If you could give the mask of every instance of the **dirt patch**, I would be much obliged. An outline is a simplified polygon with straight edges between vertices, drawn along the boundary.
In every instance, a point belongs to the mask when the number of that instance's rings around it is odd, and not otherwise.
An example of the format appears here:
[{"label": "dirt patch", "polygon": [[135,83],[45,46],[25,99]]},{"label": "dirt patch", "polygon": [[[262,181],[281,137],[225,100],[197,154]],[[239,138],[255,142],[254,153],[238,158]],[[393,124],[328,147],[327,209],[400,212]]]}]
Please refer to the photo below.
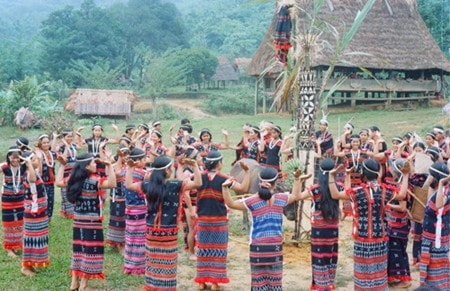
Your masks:
[{"label": "dirt patch", "polygon": [[[202,100],[198,99],[164,99],[164,101],[159,101],[158,100],[159,104],[164,103],[176,108],[179,112],[184,113],[192,117],[193,120],[197,119],[212,118],[215,117],[207,113],[202,110],[200,105]],[[138,101],[134,106],[134,112],[147,113],[152,111],[152,101]]]}]

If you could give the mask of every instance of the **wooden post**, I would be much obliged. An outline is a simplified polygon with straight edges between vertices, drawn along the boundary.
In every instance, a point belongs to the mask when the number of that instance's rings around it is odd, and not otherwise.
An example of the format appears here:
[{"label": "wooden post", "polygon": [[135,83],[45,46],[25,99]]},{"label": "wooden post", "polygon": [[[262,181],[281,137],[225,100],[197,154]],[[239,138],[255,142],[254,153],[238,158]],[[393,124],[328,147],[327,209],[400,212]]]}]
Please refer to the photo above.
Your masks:
[{"label": "wooden post", "polygon": [[353,92],[349,93],[351,94],[351,106],[353,109],[356,105],[356,99],[355,99],[357,94],[355,93],[357,92]]},{"label": "wooden post", "polygon": [[254,115],[256,116],[258,112],[258,100],[259,88],[258,83],[259,85],[259,79],[257,76],[255,84],[255,91],[254,108]]}]

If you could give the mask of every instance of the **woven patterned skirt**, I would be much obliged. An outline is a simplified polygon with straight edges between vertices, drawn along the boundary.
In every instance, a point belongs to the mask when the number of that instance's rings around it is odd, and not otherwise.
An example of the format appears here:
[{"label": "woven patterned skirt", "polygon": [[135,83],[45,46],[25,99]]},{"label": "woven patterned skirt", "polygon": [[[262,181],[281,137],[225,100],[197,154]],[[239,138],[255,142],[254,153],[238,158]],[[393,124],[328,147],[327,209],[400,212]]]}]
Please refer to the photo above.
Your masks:
[{"label": "woven patterned skirt", "polygon": [[196,254],[197,256],[197,264],[195,282],[200,283],[229,283],[229,279],[227,276],[227,263],[228,231],[228,221],[226,217],[219,216],[221,217],[198,217],[197,246]]},{"label": "woven patterned skirt", "polygon": [[282,245],[250,245],[250,255],[251,277],[251,291],[263,291],[267,290],[282,291],[283,256]]},{"label": "woven patterned skirt", "polygon": [[175,291],[177,286],[177,269],[178,247],[177,239],[178,229],[169,229],[162,231],[153,231],[148,228],[146,235],[146,255],[145,278],[145,283],[144,290],[158,290]]},{"label": "woven patterned skirt", "polygon": [[147,207],[143,205],[141,206],[126,206],[126,211],[125,245],[124,264],[123,270],[125,274],[145,274],[145,250],[146,240],[145,236],[146,228],[146,221]]},{"label": "woven patterned skirt", "polygon": [[398,238],[389,236],[388,257],[388,280],[389,282],[398,280],[403,281],[411,281],[412,279],[410,273],[409,259],[408,257],[407,248],[408,238]]},{"label": "woven patterned skirt", "polygon": [[23,230],[24,201],[24,194],[8,195],[4,193],[1,197],[2,205],[2,221],[3,243],[3,248],[7,250],[18,250],[22,248]]},{"label": "woven patterned skirt", "polygon": [[115,247],[120,246],[124,246],[125,244],[125,199],[116,197],[114,203],[111,199],[110,206],[110,218],[107,232],[107,236],[106,243],[111,246]]},{"label": "woven patterned skirt", "polygon": [[335,289],[335,280],[338,257],[338,237],[339,233],[338,228],[338,223],[335,227],[311,227],[311,246],[312,268],[312,279],[311,290],[324,290],[327,288],[331,290]]},{"label": "woven patterned skirt", "polygon": [[55,194],[54,184],[44,184],[47,195],[47,214],[49,222],[50,222],[53,215],[54,203],[54,192]]},{"label": "woven patterned skirt", "polygon": [[65,218],[70,219],[72,219],[74,216],[74,204],[68,201],[67,196],[67,188],[63,187],[65,188],[61,188],[61,206],[60,215]]},{"label": "woven patterned skirt", "polygon": [[48,218],[45,209],[41,214],[35,215],[29,213],[25,213],[24,218],[24,228],[23,245],[22,262],[22,266],[27,267],[45,267],[50,264],[48,254]]},{"label": "woven patterned skirt", "polygon": [[371,290],[377,291],[388,290],[387,271],[387,241],[375,242],[362,242],[355,240],[354,243],[354,290],[366,291]]},{"label": "woven patterned skirt", "polygon": [[74,219],[73,226],[73,250],[70,273],[79,277],[91,279],[104,279],[105,277],[103,272],[104,254],[104,239],[102,225],[102,221],[92,221],[94,222],[78,219]]},{"label": "woven patterned skirt", "polygon": [[427,284],[432,285],[437,287],[441,290],[450,290],[450,268],[448,256],[449,254],[449,245],[443,245],[439,248],[434,247],[434,241],[424,238],[422,240],[422,246],[420,264],[420,284],[423,285]]}]

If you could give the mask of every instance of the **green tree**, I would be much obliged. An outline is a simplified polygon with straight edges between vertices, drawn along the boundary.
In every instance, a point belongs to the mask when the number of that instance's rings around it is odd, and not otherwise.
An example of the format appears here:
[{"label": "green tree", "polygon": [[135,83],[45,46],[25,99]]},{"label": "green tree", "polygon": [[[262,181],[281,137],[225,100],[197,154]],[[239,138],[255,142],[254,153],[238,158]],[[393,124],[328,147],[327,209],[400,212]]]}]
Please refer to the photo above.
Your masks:
[{"label": "green tree", "polygon": [[450,17],[449,19],[450,11],[450,3],[448,0],[444,1],[438,0],[418,0],[418,9],[424,21],[433,37],[438,44],[441,49],[447,56],[450,60]]},{"label": "green tree", "polygon": [[117,61],[119,53],[119,44],[111,28],[115,26],[112,19],[106,10],[95,6],[93,0],[85,0],[81,6],[80,10],[76,10],[69,6],[61,10],[53,12],[48,19],[43,22],[41,33],[43,38],[42,43],[43,47],[42,64],[43,68],[47,71],[55,78],[59,78],[70,79],[67,70],[70,66],[71,61],[76,61],[80,60],[89,63],[94,63],[99,59],[108,59],[114,67],[121,61]]},{"label": "green tree", "polygon": [[201,48],[194,48],[190,49],[182,49],[173,51],[171,54],[176,63],[180,64],[184,68],[186,85],[196,84],[200,86],[203,82],[210,79],[214,73],[216,68],[218,64],[218,60],[209,50]]},{"label": "green tree", "polygon": [[94,88],[113,89],[121,85],[120,75],[123,70],[123,66],[119,66],[115,68],[112,68],[108,60],[103,59],[98,61],[94,63],[88,63],[83,60],[74,60],[70,63],[71,67],[67,71],[68,75],[70,75],[73,79],[69,81],[78,87]]}]

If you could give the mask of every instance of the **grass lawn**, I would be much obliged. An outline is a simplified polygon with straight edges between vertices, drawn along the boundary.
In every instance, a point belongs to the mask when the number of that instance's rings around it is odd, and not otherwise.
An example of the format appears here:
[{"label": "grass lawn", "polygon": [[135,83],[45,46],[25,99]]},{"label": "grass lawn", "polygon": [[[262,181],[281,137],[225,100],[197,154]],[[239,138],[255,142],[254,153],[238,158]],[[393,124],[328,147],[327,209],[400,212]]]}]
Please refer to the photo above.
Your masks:
[{"label": "grass lawn", "polygon": [[[8,258],[5,251],[0,251],[0,290],[67,290],[70,284],[69,271],[71,251],[72,221],[61,218],[58,214],[60,207],[60,195],[58,187],[55,194],[56,200],[54,211],[54,217],[49,230],[50,243],[49,248],[51,265],[32,278],[26,278],[20,274],[20,258]],[[389,146],[391,137],[412,131],[422,136],[432,129],[434,125],[440,124],[448,128],[448,116],[442,113],[441,108],[424,108],[412,111],[365,111],[350,113],[331,113],[328,118],[330,123],[330,129],[335,137],[347,121],[353,117],[353,123],[355,127],[355,133],[361,129],[376,125],[380,128]],[[272,121],[281,126],[285,134],[293,124],[290,117],[286,115],[269,114],[254,116],[225,116],[199,120],[191,118],[195,135],[202,127],[207,127],[211,130],[214,141],[224,142],[220,132],[223,127],[230,132],[230,141],[233,145],[239,141],[243,124],[247,123],[256,124],[263,120]],[[123,257],[107,247],[105,257],[105,270],[108,280],[90,282],[90,287],[111,290],[139,290],[142,286],[144,280],[140,277],[126,276],[122,274]],[[15,139],[21,135],[26,136],[32,141],[44,132],[36,129],[20,133],[15,128],[9,127],[0,127],[0,156],[5,157],[8,146],[14,144]],[[168,145],[168,128],[173,124],[179,125],[179,120],[170,121],[162,120],[164,139]],[[117,121],[121,135],[127,123],[139,124],[143,119],[141,115],[139,119],[123,120]],[[224,172],[230,169],[229,165],[234,159],[234,152],[228,150],[223,152],[226,166]],[[112,134],[111,121],[103,118],[102,122],[107,136]],[[86,137],[90,133],[89,120],[78,120],[79,124],[89,126],[83,132]],[[109,202],[105,206],[105,228],[109,217]]]}]

